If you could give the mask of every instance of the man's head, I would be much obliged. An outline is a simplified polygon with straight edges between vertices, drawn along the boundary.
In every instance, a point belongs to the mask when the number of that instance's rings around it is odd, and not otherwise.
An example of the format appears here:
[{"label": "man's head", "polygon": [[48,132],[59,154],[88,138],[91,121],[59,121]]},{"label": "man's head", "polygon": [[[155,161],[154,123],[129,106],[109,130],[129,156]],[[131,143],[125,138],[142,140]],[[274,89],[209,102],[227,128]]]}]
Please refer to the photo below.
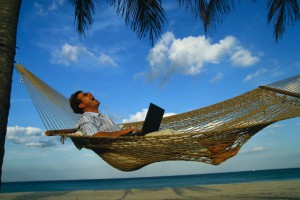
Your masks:
[{"label": "man's head", "polygon": [[79,90],[80,91],[77,91],[71,95],[69,99],[69,103],[74,113],[78,114],[82,114],[84,112],[83,109],[79,107],[79,106],[81,102],[80,98],[79,100],[78,98],[78,94],[83,92]]},{"label": "man's head", "polygon": [[85,112],[98,112],[98,107],[100,103],[97,99],[95,99],[93,95],[89,92],[85,93],[81,91],[76,91],[75,93],[70,96],[69,101],[71,107],[74,113],[81,114],[82,114]]}]

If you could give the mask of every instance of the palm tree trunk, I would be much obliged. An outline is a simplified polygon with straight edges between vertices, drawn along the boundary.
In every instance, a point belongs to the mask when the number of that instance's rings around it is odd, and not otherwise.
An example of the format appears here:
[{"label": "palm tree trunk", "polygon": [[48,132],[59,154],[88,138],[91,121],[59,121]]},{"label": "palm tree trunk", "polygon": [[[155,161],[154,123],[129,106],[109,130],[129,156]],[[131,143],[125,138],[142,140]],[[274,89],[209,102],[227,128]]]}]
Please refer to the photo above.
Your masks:
[{"label": "palm tree trunk", "polygon": [[14,66],[14,60],[16,45],[16,40],[18,20],[20,11],[20,8],[22,0],[0,0],[0,191],[1,187],[2,167],[5,149],[4,150],[7,126],[10,104],[11,88],[12,82],[12,78]]}]

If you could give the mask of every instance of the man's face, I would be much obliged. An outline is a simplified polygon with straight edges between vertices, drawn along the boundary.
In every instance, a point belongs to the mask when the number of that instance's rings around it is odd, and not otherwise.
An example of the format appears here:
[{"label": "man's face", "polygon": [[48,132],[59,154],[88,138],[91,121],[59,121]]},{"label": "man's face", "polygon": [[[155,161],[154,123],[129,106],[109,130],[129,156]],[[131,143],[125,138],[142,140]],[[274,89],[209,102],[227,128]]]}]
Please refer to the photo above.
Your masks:
[{"label": "man's face", "polygon": [[98,108],[98,107],[100,103],[97,99],[95,99],[93,95],[89,92],[83,93],[85,92],[82,92],[77,95],[77,97],[80,101],[81,99],[81,104],[79,104],[79,107],[84,108],[82,109],[87,108]]}]

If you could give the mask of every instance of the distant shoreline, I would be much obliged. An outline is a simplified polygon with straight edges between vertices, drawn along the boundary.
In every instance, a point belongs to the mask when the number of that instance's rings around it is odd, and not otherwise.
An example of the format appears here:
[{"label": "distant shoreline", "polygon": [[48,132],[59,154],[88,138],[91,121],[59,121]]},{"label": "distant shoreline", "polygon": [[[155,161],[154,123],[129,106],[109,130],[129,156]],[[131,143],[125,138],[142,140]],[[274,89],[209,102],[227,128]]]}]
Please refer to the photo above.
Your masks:
[{"label": "distant shoreline", "polygon": [[298,199],[300,196],[300,180],[289,180],[285,181],[273,181],[253,182],[245,183],[211,184],[198,185],[186,187],[169,187],[146,189],[102,190],[87,190],[65,191],[39,192],[26,192],[4,193],[0,193],[0,200],[25,199],[32,199],[30,200],[39,199],[55,200],[66,199],[90,199],[88,200],[105,199],[107,200],[112,199],[152,199],[156,200],[163,199],[219,199],[223,200],[226,199],[241,199],[245,200],[260,199]]}]

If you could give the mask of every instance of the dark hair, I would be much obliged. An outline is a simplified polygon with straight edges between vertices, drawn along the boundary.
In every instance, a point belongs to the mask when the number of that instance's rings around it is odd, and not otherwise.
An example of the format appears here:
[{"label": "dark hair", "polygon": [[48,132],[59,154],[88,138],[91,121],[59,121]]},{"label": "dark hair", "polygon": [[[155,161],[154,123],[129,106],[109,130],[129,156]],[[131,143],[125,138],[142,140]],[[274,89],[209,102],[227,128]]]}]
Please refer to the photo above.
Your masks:
[{"label": "dark hair", "polygon": [[78,98],[78,94],[82,92],[80,89],[79,91],[77,91],[73,94],[71,95],[69,99],[69,103],[74,113],[79,114],[83,114],[83,109],[79,107],[79,105],[81,102],[80,98],[79,100]]}]

